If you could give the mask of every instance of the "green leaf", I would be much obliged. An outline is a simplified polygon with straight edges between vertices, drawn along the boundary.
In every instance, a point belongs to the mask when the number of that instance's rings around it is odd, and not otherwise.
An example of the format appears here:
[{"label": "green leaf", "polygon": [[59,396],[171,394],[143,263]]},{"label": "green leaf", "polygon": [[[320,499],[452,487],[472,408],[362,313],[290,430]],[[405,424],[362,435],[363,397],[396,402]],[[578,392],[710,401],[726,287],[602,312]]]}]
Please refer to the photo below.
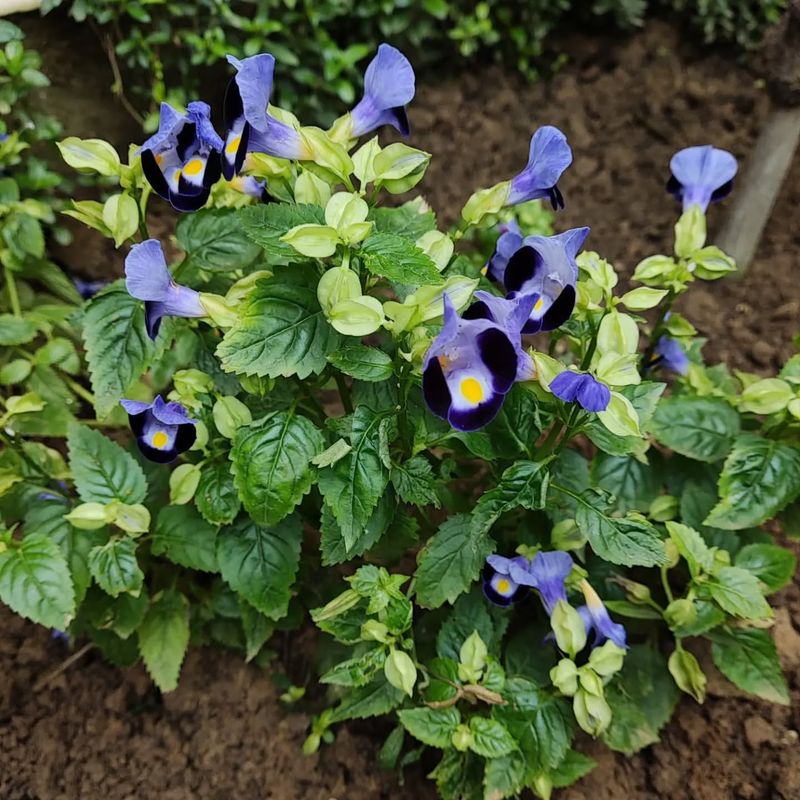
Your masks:
[{"label": "green leaf", "polygon": [[362,719],[386,714],[400,704],[406,695],[400,690],[390,685],[381,673],[375,680],[366,686],[358,688],[347,694],[337,707],[332,710],[331,723],[340,722],[349,719]]},{"label": "green leaf", "polygon": [[520,752],[514,752],[507,756],[487,760],[484,777],[484,797],[494,800],[504,800],[508,798],[516,798],[524,789],[527,765],[523,756]]},{"label": "green leaf", "polygon": [[660,401],[648,426],[649,431],[662,443],[676,452],[696,460],[708,462],[719,461],[729,453],[740,430],[739,414],[726,402],[720,398],[687,396],[673,396]]},{"label": "green leaf", "polygon": [[577,751],[569,749],[564,759],[551,774],[550,777],[554,788],[566,788],[579,780],[590,772],[597,766],[597,762],[585,755]]},{"label": "green leaf", "polygon": [[612,563],[627,566],[653,566],[665,564],[667,559],[663,543],[655,527],[643,518],[633,517],[612,517],[606,512],[608,497],[597,490],[589,490],[577,497],[576,518],[577,525],[586,536],[594,552],[603,559]]},{"label": "green leaf", "polygon": [[13,346],[28,343],[36,337],[38,329],[37,325],[31,320],[9,314],[0,314],[0,346]]},{"label": "green leaf", "polygon": [[371,382],[380,382],[393,377],[394,371],[392,359],[385,353],[377,348],[358,344],[351,344],[341,348],[328,356],[328,361],[339,370],[356,379]]},{"label": "green leaf", "polygon": [[692,576],[695,577],[702,572],[710,572],[713,566],[714,560],[713,554],[699,533],[692,528],[672,521],[667,521],[666,526],[671,538],[677,547],[679,553],[688,563]]},{"label": "green leaf", "polygon": [[616,508],[622,513],[632,510],[643,512],[647,511],[650,505],[660,492],[661,484],[658,473],[651,464],[644,464],[632,456],[613,456],[600,452],[594,460],[591,471],[592,484],[611,493],[616,497]]},{"label": "green leaf", "polygon": [[241,502],[237,493],[229,461],[219,461],[203,464],[200,480],[194,497],[197,508],[205,520],[211,525],[218,526],[231,523],[239,513]]},{"label": "green leaf", "polygon": [[189,642],[189,603],[182,594],[174,590],[168,590],[154,598],[138,631],[139,648],[148,672],[161,691],[166,692],[174,690],[177,686],[181,667]]},{"label": "green leaf", "polygon": [[181,215],[175,230],[178,245],[187,253],[192,265],[205,270],[228,273],[251,266],[261,256],[261,248],[245,235],[239,214],[234,209],[204,209],[192,214]]},{"label": "green leaf", "polygon": [[397,234],[376,232],[370,235],[361,246],[360,253],[365,267],[370,273],[384,277],[397,284],[417,286],[424,285],[433,285],[442,283],[443,279],[432,259],[407,239]]},{"label": "green leaf", "polygon": [[216,542],[217,530],[206,522],[190,504],[179,506],[165,506],[159,511],[153,536],[152,551],[154,555],[164,555],[172,562],[188,568],[206,572],[216,572],[218,568],[216,553]]},{"label": "green leaf", "polygon": [[325,447],[323,435],[307,418],[288,412],[277,412],[237,429],[231,454],[234,481],[244,506],[255,522],[261,525],[274,525],[291,513],[313,484],[316,472],[310,460]]},{"label": "green leaf", "polygon": [[240,222],[246,236],[262,248],[271,264],[286,262],[300,262],[307,260],[280,238],[292,228],[302,224],[325,224],[323,209],[313,205],[302,204],[294,205],[282,203],[269,203],[271,204],[249,207],[239,212]]},{"label": "green leaf", "polygon": [[479,530],[488,531],[503,514],[517,508],[532,510],[541,509],[545,506],[549,481],[548,462],[519,461],[505,470],[497,486],[480,497],[473,511],[473,525]]},{"label": "green leaf", "polygon": [[432,468],[429,461],[421,455],[417,455],[399,465],[393,465],[391,472],[391,479],[399,497],[403,502],[420,507],[432,505],[438,508],[440,504],[435,488],[435,483]]},{"label": "green leaf", "polygon": [[68,432],[69,461],[78,494],[83,502],[97,502],[106,504],[115,499],[130,505],[144,502],[147,492],[147,483],[142,469],[133,457],[113,441],[98,431],[73,423]]},{"label": "green leaf", "polygon": [[414,242],[426,233],[436,228],[436,216],[431,210],[421,211],[421,198],[405,203],[397,208],[372,208],[369,215],[369,219],[375,222],[375,230],[379,233],[388,233],[400,235]]},{"label": "green leaf", "polygon": [[705,586],[712,599],[725,611],[735,616],[746,619],[758,619],[770,617],[772,613],[771,609],[761,592],[758,578],[747,570],[737,567],[724,567],[715,573],[713,577]]},{"label": "green leaf", "polygon": [[85,308],[83,319],[83,336],[98,418],[105,418],[115,407],[119,401],[147,369],[153,357],[154,347],[146,332],[144,318],[144,304],[129,295],[123,283],[117,282],[90,300]]},{"label": "green leaf", "polygon": [[442,749],[450,748],[452,735],[461,721],[461,715],[455,707],[436,709],[425,707],[420,707],[398,711],[398,717],[406,730],[413,736],[424,744]]},{"label": "green leaf", "polygon": [[376,413],[366,405],[359,405],[352,416],[351,452],[335,464],[319,472],[319,487],[326,503],[332,511],[340,527],[346,550],[351,550],[363,532],[385,490],[390,476],[380,454],[380,423],[387,415]]},{"label": "green leaf", "polygon": [[470,746],[472,751],[486,758],[496,758],[508,755],[517,748],[517,743],[506,727],[501,722],[487,717],[473,716],[470,720],[469,726],[474,738]]},{"label": "green leaf", "polygon": [[712,657],[717,668],[730,680],[740,688],[765,700],[783,705],[790,706],[790,698],[786,680],[782,672],[775,644],[768,632],[764,630],[744,629],[730,629],[726,631],[715,631],[710,636],[712,643]]},{"label": "green leaf", "polygon": [[144,576],[139,566],[136,555],[136,543],[131,539],[127,537],[111,540],[106,544],[92,548],[89,554],[89,566],[92,576],[103,591],[114,597],[124,593],[138,595],[143,586]]},{"label": "green leaf", "polygon": [[30,533],[19,544],[0,552],[0,599],[15,612],[39,624],[65,631],[75,613],[75,595],[66,559],[56,543],[42,533]]},{"label": "green leaf", "polygon": [[795,573],[797,561],[793,552],[785,548],[774,545],[759,543],[744,546],[737,554],[735,560],[735,566],[747,570],[756,576],[767,588],[769,594],[782,588],[789,583]]},{"label": "green leaf", "polygon": [[452,603],[464,592],[468,590],[471,584],[479,575],[486,557],[494,550],[494,544],[483,529],[476,528],[471,517],[465,514],[457,514],[447,519],[419,554],[415,588],[417,602],[424,607],[435,608],[447,602]]},{"label": "green leaf", "polygon": [[774,516],[797,497],[800,492],[800,450],[790,445],[751,434],[744,434],[737,440],[732,451],[726,460],[718,484],[720,502],[714,507],[704,524],[728,530],[735,530],[759,525]]},{"label": "green leaf", "polygon": [[248,603],[240,600],[241,621],[245,637],[246,662],[250,662],[257,656],[263,646],[273,633],[274,627],[273,622],[256,610]]},{"label": "green leaf", "polygon": [[217,555],[222,576],[229,586],[258,610],[273,620],[279,620],[286,615],[298,566],[302,536],[302,526],[298,517],[291,517],[270,528],[262,527],[249,520],[243,520],[234,525],[221,529],[217,538]]},{"label": "green leaf", "polygon": [[659,741],[659,732],[672,715],[678,700],[679,691],[670,674],[664,658],[656,649],[643,645],[634,645],[629,649],[622,669],[605,689],[605,696],[612,710],[612,721],[608,729],[603,735],[603,740],[612,749],[629,755]]},{"label": "green leaf", "polygon": [[361,534],[349,549],[345,547],[344,537],[332,511],[329,506],[323,504],[321,524],[321,538],[320,543],[323,567],[348,561],[365,553],[376,545],[389,527],[397,513],[397,501],[393,491],[387,490],[381,497],[375,510],[365,526]]},{"label": "green leaf", "polygon": [[320,683],[352,687],[361,687],[371,682],[378,671],[383,668],[386,658],[386,654],[384,646],[378,646],[359,657],[354,658],[338,663],[319,678]]},{"label": "green leaf", "polygon": [[308,271],[302,272],[296,267],[297,273],[292,280],[279,268],[273,278],[260,281],[239,308],[237,321],[227,332],[216,353],[226,371],[252,376],[287,377],[295,375],[301,379],[322,371],[327,364],[327,356],[338,348],[341,337],[327,322],[317,299],[315,276]]}]

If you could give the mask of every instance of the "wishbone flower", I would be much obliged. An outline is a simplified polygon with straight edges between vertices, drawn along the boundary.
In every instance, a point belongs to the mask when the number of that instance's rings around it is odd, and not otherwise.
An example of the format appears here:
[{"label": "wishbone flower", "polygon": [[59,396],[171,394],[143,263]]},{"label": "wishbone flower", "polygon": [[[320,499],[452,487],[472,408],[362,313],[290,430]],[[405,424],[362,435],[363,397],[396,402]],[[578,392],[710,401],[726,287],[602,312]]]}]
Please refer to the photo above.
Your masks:
[{"label": "wishbone flower", "polygon": [[148,459],[157,463],[169,463],[193,446],[196,438],[196,420],[190,418],[184,406],[176,402],[165,402],[158,394],[152,403],[124,399],[119,402],[128,413],[130,427],[135,436],[139,450]]},{"label": "wishbone flower", "polygon": [[731,192],[738,165],[736,158],[730,152],[708,145],[685,148],[674,154],[670,162],[671,175],[666,189],[681,202],[684,211],[696,203],[704,213],[710,203],[724,198]]}]

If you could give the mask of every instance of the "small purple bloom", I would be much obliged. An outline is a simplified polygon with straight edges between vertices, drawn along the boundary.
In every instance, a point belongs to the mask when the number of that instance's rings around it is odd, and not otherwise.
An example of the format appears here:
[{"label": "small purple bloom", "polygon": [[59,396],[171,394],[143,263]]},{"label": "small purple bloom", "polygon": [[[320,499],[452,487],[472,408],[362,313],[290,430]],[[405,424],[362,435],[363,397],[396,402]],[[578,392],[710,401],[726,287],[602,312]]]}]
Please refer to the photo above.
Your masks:
[{"label": "small purple bloom", "polygon": [[126,286],[129,294],[137,299],[145,301],[145,317],[147,333],[153,341],[157,336],[163,316],[192,317],[202,317],[207,315],[200,302],[200,296],[197,291],[175,283],[168,269],[160,242],[154,238],[133,246],[125,260]]},{"label": "small purple bloom", "polygon": [[653,366],[670,370],[681,375],[685,375],[689,367],[689,359],[678,341],[668,336],[661,336],[655,349],[653,361]]},{"label": "small purple bloom", "polygon": [[484,293],[485,297],[474,311],[468,310],[460,318],[448,296],[444,296],[444,323],[441,331],[431,345],[424,358],[422,386],[426,403],[434,414],[448,420],[459,431],[474,431],[491,422],[499,411],[506,395],[520,375],[530,370],[530,358],[522,352],[520,331],[515,322],[523,319],[533,302],[533,298],[522,298],[517,304]]},{"label": "small purple bloom", "polygon": [[506,607],[519,600],[527,593],[527,588],[517,583],[511,576],[511,570],[516,566],[522,569],[526,568],[529,564],[528,560],[522,556],[507,558],[494,554],[487,557],[483,572],[483,590],[487,599],[499,606]]},{"label": "small purple bloom", "polygon": [[365,70],[364,95],[357,105],[351,110],[352,136],[359,137],[384,125],[389,125],[405,136],[409,136],[410,128],[405,106],[413,99],[415,92],[415,76],[412,66],[406,57],[393,46],[383,43],[379,47],[376,55]]},{"label": "small purple bloom", "polygon": [[578,402],[581,407],[590,412],[598,412],[603,411],[607,408],[611,398],[611,393],[609,388],[589,374],[565,370],[553,379],[550,385],[550,391],[564,402]]},{"label": "small purple bloom", "polygon": [[523,237],[515,224],[516,230],[510,226],[506,230],[502,232],[496,243],[494,252],[487,264],[486,269],[486,274],[489,279],[502,284],[506,267],[511,257],[522,247],[523,241]]},{"label": "small purple bloom", "polygon": [[196,421],[188,416],[188,411],[178,402],[164,402],[158,394],[152,403],[147,403],[125,399],[119,401],[128,413],[130,427],[136,438],[139,449],[146,458],[157,463],[169,463],[192,446],[196,438]]},{"label": "small purple bloom", "polygon": [[66,645],[69,645],[71,640],[70,636],[68,632],[55,629],[51,629],[51,638],[54,640]]},{"label": "small purple bloom", "polygon": [[538,590],[547,614],[551,616],[558,601],[567,599],[565,582],[573,567],[573,561],[569,553],[562,551],[541,552],[541,550],[530,563],[525,566],[514,562],[510,567],[510,576],[518,584],[532,587]]},{"label": "small purple bloom", "polygon": [[593,647],[600,646],[609,639],[621,648],[627,648],[625,627],[621,624],[616,623],[612,620],[605,606],[595,590],[586,580],[582,580],[580,586],[586,600],[586,605],[581,606],[577,609],[583,619],[587,635],[594,631]]},{"label": "small purple bloom", "polygon": [[259,180],[252,176],[238,175],[229,180],[231,188],[241,193],[255,198],[267,203],[270,199],[266,180]]},{"label": "small purple bloom", "polygon": [[704,213],[711,202],[721,200],[730,193],[738,167],[736,158],[730,152],[708,145],[684,148],[674,155],[670,162],[671,176],[667,184],[667,190],[681,202],[684,211],[696,203]]},{"label": "small purple bloom", "polygon": [[204,102],[196,101],[188,104],[186,114],[182,115],[165,102],[161,104],[159,130],[145,141],[139,150],[144,174],[154,191],[161,197],[171,203],[176,210],[187,212],[195,211],[206,205],[212,185],[220,178],[219,155],[223,147],[223,142],[214,129],[210,119],[210,107]]},{"label": "small purple bloom", "polygon": [[73,277],[72,280],[73,284],[80,295],[84,299],[89,299],[99,292],[109,284],[109,280],[98,280],[90,281],[84,280],[78,277]]},{"label": "small purple bloom", "polygon": [[275,59],[271,54],[259,54],[240,60],[230,55],[226,59],[238,71],[228,84],[224,100],[224,120],[226,131],[224,151],[222,159],[222,174],[229,180],[239,173],[249,152],[260,152],[276,157],[294,160],[308,160],[311,155],[299,132],[291,126],[278,120],[267,111],[272,88]]},{"label": "small purple bloom", "polygon": [[[579,272],[576,259],[590,230],[587,226],[569,230],[553,236],[527,236],[520,242],[511,231],[503,235],[503,251],[499,250],[502,241],[498,240],[498,250],[490,263],[491,276],[502,283],[509,299],[520,296],[533,295],[537,298],[522,332],[526,334],[555,330],[568,320],[574,309],[576,297],[576,286]],[[515,243],[517,248],[509,254]]]},{"label": "small purple bloom", "polygon": [[563,196],[557,186],[562,174],[572,163],[573,156],[565,135],[557,127],[547,125],[538,129],[531,139],[528,162],[524,170],[512,179],[507,205],[515,205],[536,199],[549,198],[554,209],[564,208]]}]

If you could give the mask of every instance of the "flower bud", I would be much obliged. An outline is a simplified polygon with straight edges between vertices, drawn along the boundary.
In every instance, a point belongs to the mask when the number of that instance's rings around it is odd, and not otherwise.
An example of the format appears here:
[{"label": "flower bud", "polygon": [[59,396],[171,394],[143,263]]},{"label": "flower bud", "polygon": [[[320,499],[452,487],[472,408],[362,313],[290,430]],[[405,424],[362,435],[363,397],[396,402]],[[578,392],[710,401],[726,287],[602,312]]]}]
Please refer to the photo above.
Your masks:
[{"label": "flower bud", "polygon": [[620,671],[623,665],[626,652],[624,648],[620,647],[612,641],[608,640],[601,646],[594,648],[590,655],[589,664],[596,674],[604,678],[607,678]]},{"label": "flower bud", "polygon": [[707,679],[694,655],[682,647],[678,647],[671,655],[668,662],[668,668],[676,683],[681,690],[689,694],[700,704],[704,701],[706,690]]},{"label": "flower bud", "polygon": [[170,476],[169,482],[170,492],[170,503],[174,505],[184,505],[191,501],[194,496],[198,486],[201,475],[201,470],[199,466],[195,464],[182,464],[173,470]]},{"label": "flower bud", "polygon": [[389,639],[389,633],[388,628],[385,624],[374,619],[369,619],[362,625],[361,632],[361,636],[362,640],[375,641],[382,643],[387,643]]},{"label": "flower bud", "polygon": [[651,594],[650,590],[647,586],[620,576],[615,578],[615,582],[625,590],[627,599],[631,602],[636,603],[647,603],[651,598]]},{"label": "flower bud", "polygon": [[73,527],[84,530],[93,530],[101,528],[110,522],[113,515],[108,509],[106,505],[96,502],[89,502],[78,505],[67,514],[64,515],[64,519],[68,520]]},{"label": "flower bud", "polygon": [[122,503],[116,504],[111,503],[108,507],[113,514],[113,523],[118,527],[128,533],[134,534],[147,532],[150,526],[151,520],[150,512],[144,505],[138,504],[127,505]]},{"label": "flower bud", "polygon": [[595,737],[603,733],[611,722],[612,712],[610,707],[602,694],[598,695],[588,693],[585,689],[579,688],[573,699],[573,709],[576,720],[581,728],[587,733]]},{"label": "flower bud", "polygon": [[697,611],[693,602],[687,598],[683,598],[672,601],[665,610],[664,618],[671,629],[681,628],[692,624],[695,620],[697,615]]},{"label": "flower bud", "polygon": [[237,316],[234,310],[228,306],[225,299],[219,295],[207,293],[200,293],[199,298],[200,304],[207,315],[215,325],[221,328],[230,328],[237,322]]},{"label": "flower bud", "polygon": [[458,671],[459,680],[465,683],[478,683],[485,667],[488,653],[487,647],[476,630],[461,645],[459,656],[460,660]]},{"label": "flower bud", "polygon": [[252,415],[248,407],[234,396],[225,396],[219,398],[213,406],[213,419],[219,433],[227,439],[232,439],[237,429],[242,426],[252,422]]},{"label": "flower bud", "polygon": [[490,188],[478,190],[470,197],[462,210],[462,216],[467,225],[478,225],[486,215],[498,213],[507,203],[511,185],[510,181],[504,181]]},{"label": "flower bud", "polygon": [[585,647],[587,639],[586,629],[583,621],[577,610],[563,600],[559,600],[556,604],[551,617],[551,626],[559,649],[573,658]]},{"label": "flower bud", "polygon": [[567,696],[573,696],[577,690],[578,685],[577,672],[577,668],[575,664],[572,660],[566,658],[562,658],[555,667],[550,670],[550,679],[553,685],[563,694]]},{"label": "flower bud", "polygon": [[592,668],[590,664],[586,664],[577,670],[579,684],[581,689],[589,694],[597,696],[603,696],[603,683],[600,677]]},{"label": "flower bud", "polygon": [[473,735],[468,726],[464,724],[459,724],[452,736],[452,744],[455,749],[461,752],[465,752],[469,749],[473,742]]},{"label": "flower bud", "polygon": [[671,539],[664,540],[664,547],[667,559],[667,568],[673,568],[680,562],[680,555],[676,543]]}]

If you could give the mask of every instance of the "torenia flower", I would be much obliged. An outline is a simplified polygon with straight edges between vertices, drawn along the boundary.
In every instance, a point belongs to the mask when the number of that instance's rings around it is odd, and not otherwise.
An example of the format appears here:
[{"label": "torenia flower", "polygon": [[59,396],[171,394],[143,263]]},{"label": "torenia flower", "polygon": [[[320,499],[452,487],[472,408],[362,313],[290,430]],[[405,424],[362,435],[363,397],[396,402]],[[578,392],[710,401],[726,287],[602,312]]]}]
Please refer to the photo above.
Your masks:
[{"label": "torenia flower", "polygon": [[109,280],[87,280],[77,277],[73,277],[72,282],[78,292],[83,299],[89,299],[99,292],[109,284]]},{"label": "torenia flower", "polygon": [[565,370],[555,377],[550,384],[550,391],[557,397],[565,402],[576,402],[587,411],[594,412],[604,411],[609,405],[611,398],[610,388],[596,379],[591,374]]},{"label": "torenia flower", "polygon": [[682,375],[687,373],[689,366],[689,359],[678,341],[668,336],[662,336],[658,341],[654,353],[654,357],[652,363],[653,366],[667,369]]},{"label": "torenia flower", "polygon": [[487,557],[483,573],[483,591],[487,599],[499,606],[506,607],[520,600],[527,591],[526,587],[516,582],[511,576],[511,570],[513,566],[517,566],[521,569],[526,569],[529,565],[528,559],[520,556],[511,559],[494,554]]},{"label": "torenia flower", "polygon": [[160,242],[153,238],[132,247],[125,260],[126,286],[129,294],[137,299],[145,301],[145,318],[147,333],[151,339],[156,339],[163,316],[196,317],[205,317],[206,313],[200,301],[200,296],[197,291],[175,283],[168,269]]},{"label": "torenia flower", "polygon": [[223,175],[229,180],[240,171],[248,152],[261,152],[272,156],[293,160],[307,160],[311,158],[311,152],[301,135],[294,127],[278,120],[268,112],[268,108],[273,82],[275,59],[271,54],[259,54],[240,60],[232,56],[227,56],[228,61],[238,71],[228,84],[224,101],[224,119],[226,134],[222,164]]},{"label": "torenia flower", "polygon": [[708,145],[684,148],[674,155],[670,162],[671,176],[667,184],[667,190],[682,202],[684,212],[694,204],[699,205],[704,213],[711,202],[723,199],[730,193],[738,167],[736,158],[730,152]]},{"label": "torenia flower", "polygon": [[[469,308],[461,318],[446,293],[443,297],[444,307],[444,323],[441,331],[427,351],[423,364],[423,392],[427,405],[434,414],[448,420],[453,427],[462,431],[477,430],[490,422],[499,411],[506,395],[521,372],[525,373],[526,365],[520,361],[521,347],[519,329],[513,320],[525,320],[533,302],[533,298],[523,298],[515,304],[497,297],[492,310],[484,297],[484,307],[475,312],[476,318],[470,318]],[[499,304],[506,304],[506,312],[501,315]]]},{"label": "torenia flower", "polygon": [[388,124],[404,136],[409,136],[410,128],[405,106],[413,99],[415,92],[415,74],[409,61],[401,52],[389,44],[383,43],[379,47],[376,55],[366,69],[364,83],[364,95],[350,113],[351,136],[356,138]]},{"label": "torenia flower", "polygon": [[[576,286],[579,272],[576,258],[589,232],[589,228],[582,226],[554,236],[528,236],[508,259],[499,278],[509,298],[533,294],[537,298],[522,332],[528,334],[557,329],[568,320],[574,308],[576,297]],[[494,272],[498,272],[502,258]],[[513,233],[508,233],[503,236],[511,237]]]},{"label": "torenia flower", "polygon": [[509,572],[512,579],[518,584],[535,588],[539,593],[543,604],[548,616],[552,616],[553,610],[559,601],[567,601],[565,582],[573,567],[572,557],[566,552],[562,551],[538,552],[532,562],[522,565],[516,558],[511,565]]},{"label": "torenia flower", "polygon": [[528,162],[525,168],[511,180],[506,205],[515,205],[536,199],[549,198],[554,209],[563,208],[565,203],[557,184],[563,173],[572,163],[573,156],[565,135],[557,127],[547,125],[538,129],[531,139]]},{"label": "torenia flower", "polygon": [[211,188],[220,176],[219,154],[224,144],[210,122],[210,107],[204,102],[197,101],[189,103],[186,114],[182,115],[167,103],[161,103],[159,126],[158,131],[143,143],[140,149],[142,168],[145,176],[153,189],[159,196],[171,203],[176,210],[188,212],[202,208],[208,200]]},{"label": "torenia flower", "polygon": [[146,458],[157,463],[170,463],[181,453],[185,452],[195,443],[197,421],[189,417],[186,409],[178,402],[165,402],[158,394],[152,403],[147,403],[125,399],[119,401],[129,415],[129,424],[136,438],[139,449]]},{"label": "torenia flower", "polygon": [[486,266],[485,273],[489,279],[501,283],[509,260],[523,244],[523,238],[521,230],[515,219],[498,225],[500,234],[495,246],[495,251]]},{"label": "torenia flower", "polygon": [[579,584],[586,601],[586,605],[578,607],[578,611],[583,619],[588,634],[594,631],[594,637],[593,648],[601,645],[608,640],[622,648],[626,648],[626,632],[624,626],[612,620],[604,604],[592,586],[584,579]]},{"label": "torenia flower", "polygon": [[248,175],[237,175],[230,179],[229,184],[234,190],[262,201],[267,202],[271,199],[267,187],[267,182]]}]

